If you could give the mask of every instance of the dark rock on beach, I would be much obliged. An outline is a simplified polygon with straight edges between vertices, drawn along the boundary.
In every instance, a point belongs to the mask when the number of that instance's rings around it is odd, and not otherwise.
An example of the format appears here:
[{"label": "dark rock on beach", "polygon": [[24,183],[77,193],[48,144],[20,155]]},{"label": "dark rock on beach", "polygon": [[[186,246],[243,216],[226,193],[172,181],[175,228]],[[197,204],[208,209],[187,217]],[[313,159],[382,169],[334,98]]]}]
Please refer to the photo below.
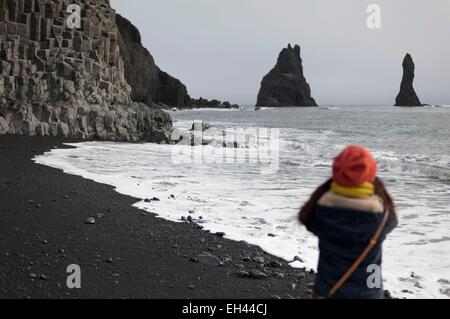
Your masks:
[{"label": "dark rock on beach", "polygon": [[257,279],[266,279],[268,278],[267,274],[266,274],[263,272],[255,269],[251,269],[249,273],[252,278]]},{"label": "dark rock on beach", "polygon": [[198,262],[201,264],[212,266],[219,266],[223,264],[221,260],[217,257],[208,253],[201,253],[203,254],[199,254],[197,258]]},{"label": "dark rock on beach", "polygon": [[303,72],[302,60],[300,54],[300,46],[295,45],[293,49],[289,43],[288,47],[283,49],[279,55],[276,66],[263,78],[259,92],[256,106],[260,107],[265,106],[269,107],[292,106],[318,106],[312,97],[310,87],[305,78]]},{"label": "dark rock on beach", "polygon": [[413,82],[415,77],[415,65],[412,58],[408,52],[405,57],[403,61],[403,76],[401,84],[400,91],[396,99],[395,106],[423,106],[417,95],[415,91],[413,86]]}]

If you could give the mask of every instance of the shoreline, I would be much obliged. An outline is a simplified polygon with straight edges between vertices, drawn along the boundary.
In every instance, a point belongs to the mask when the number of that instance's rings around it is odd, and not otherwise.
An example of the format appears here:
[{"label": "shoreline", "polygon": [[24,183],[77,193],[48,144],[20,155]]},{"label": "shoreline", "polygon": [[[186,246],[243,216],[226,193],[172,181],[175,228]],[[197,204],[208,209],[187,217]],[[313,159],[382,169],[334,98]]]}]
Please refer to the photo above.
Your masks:
[{"label": "shoreline", "polygon": [[[35,163],[30,159],[55,147],[63,148],[65,143],[81,141],[61,138],[2,135],[0,139],[0,191],[2,199],[0,205],[0,298],[173,298],[178,299],[221,298],[238,299],[248,298],[275,299],[309,298],[309,291],[314,275],[304,270],[291,268],[284,260],[268,254],[258,247],[242,242],[233,241],[200,229],[196,224],[170,222],[132,206],[138,199],[116,193],[111,186],[101,184]],[[78,264],[81,268],[81,289],[68,289],[66,285],[67,274],[66,269],[69,264]],[[88,217],[95,217],[95,224],[85,224]]]}]

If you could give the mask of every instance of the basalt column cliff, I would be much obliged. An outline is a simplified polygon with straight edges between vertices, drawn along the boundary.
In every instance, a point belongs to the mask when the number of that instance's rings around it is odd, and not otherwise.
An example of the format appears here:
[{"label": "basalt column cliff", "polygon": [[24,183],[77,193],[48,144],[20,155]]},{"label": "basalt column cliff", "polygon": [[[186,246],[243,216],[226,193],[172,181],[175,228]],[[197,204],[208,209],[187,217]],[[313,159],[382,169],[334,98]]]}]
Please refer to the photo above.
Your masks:
[{"label": "basalt column cliff", "polygon": [[293,49],[289,43],[288,47],[283,49],[279,55],[276,66],[263,78],[257,101],[257,106],[268,106],[272,107],[285,106],[317,106],[316,102],[311,96],[310,87],[303,74],[302,60],[300,56],[300,48],[297,44]]},{"label": "basalt column cliff", "polygon": [[[167,141],[172,127],[170,116],[162,111],[153,109],[147,105],[133,102],[130,96],[132,89],[126,79],[123,59],[119,46],[120,35],[116,22],[116,14],[107,0],[0,0],[0,134],[46,135],[109,140],[132,141],[144,140],[156,142]],[[67,12],[68,4],[77,4],[81,9],[81,28],[70,28],[67,22],[72,12]]]}]

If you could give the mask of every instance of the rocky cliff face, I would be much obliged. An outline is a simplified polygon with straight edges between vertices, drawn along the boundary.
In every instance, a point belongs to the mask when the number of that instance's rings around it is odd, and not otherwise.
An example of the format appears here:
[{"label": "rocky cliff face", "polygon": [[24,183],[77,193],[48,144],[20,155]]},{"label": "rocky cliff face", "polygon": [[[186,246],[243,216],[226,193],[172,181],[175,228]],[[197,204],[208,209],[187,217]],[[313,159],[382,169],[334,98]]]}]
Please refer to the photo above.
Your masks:
[{"label": "rocky cliff face", "polygon": [[413,84],[414,79],[415,75],[415,65],[412,58],[410,54],[406,54],[406,55],[403,61],[403,76],[400,91],[397,97],[395,106],[423,106],[417,95],[414,89]]},{"label": "rocky cliff face", "polygon": [[[53,135],[81,138],[97,138],[105,140],[135,141],[144,140],[156,142],[167,141],[172,125],[170,116],[162,111],[152,110],[147,105],[131,102],[131,86],[126,81],[123,59],[119,47],[119,33],[116,22],[114,10],[110,7],[109,0],[0,0],[0,134]],[[67,6],[73,2],[81,6],[81,29],[69,28],[67,23],[70,13],[66,12]]]},{"label": "rocky cliff face", "polygon": [[297,44],[293,49],[289,43],[288,47],[283,49],[280,54],[276,65],[263,79],[257,101],[257,106],[268,106],[272,107],[285,106],[317,106],[316,102],[311,96],[310,87],[303,74],[302,60],[300,56],[300,48]]},{"label": "rocky cliff face", "polygon": [[124,58],[125,76],[126,80],[131,86],[131,98],[135,101],[146,103],[154,102],[166,104],[171,106],[186,107],[190,107],[191,101],[185,85],[165,72],[161,71],[157,66],[152,56],[146,48],[141,44],[141,36],[137,28],[129,21],[117,13],[116,20],[119,30],[119,45],[121,54]]}]

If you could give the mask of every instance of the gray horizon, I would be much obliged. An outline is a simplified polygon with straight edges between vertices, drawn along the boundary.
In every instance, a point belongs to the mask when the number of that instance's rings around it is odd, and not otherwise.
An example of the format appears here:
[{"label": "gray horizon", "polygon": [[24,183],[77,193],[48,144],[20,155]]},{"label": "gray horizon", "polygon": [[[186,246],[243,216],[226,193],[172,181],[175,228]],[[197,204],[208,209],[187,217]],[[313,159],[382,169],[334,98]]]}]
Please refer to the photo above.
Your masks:
[{"label": "gray horizon", "polygon": [[[111,5],[119,13],[131,21],[140,31],[143,44],[151,53],[159,67],[184,83],[191,97],[225,100],[243,105],[255,105],[262,78],[275,64],[279,53],[288,43],[300,45],[305,76],[311,87],[312,95],[320,105],[393,105],[399,91],[402,74],[402,61],[406,53],[412,54],[416,67],[415,89],[422,103],[450,105],[450,2],[446,0],[435,0],[428,2],[417,0],[346,0],[342,1],[322,0],[309,1],[301,0],[233,0],[221,1],[199,0],[192,1],[178,0],[111,0]],[[377,3],[381,6],[382,29],[368,29],[366,25],[368,4]]]}]

